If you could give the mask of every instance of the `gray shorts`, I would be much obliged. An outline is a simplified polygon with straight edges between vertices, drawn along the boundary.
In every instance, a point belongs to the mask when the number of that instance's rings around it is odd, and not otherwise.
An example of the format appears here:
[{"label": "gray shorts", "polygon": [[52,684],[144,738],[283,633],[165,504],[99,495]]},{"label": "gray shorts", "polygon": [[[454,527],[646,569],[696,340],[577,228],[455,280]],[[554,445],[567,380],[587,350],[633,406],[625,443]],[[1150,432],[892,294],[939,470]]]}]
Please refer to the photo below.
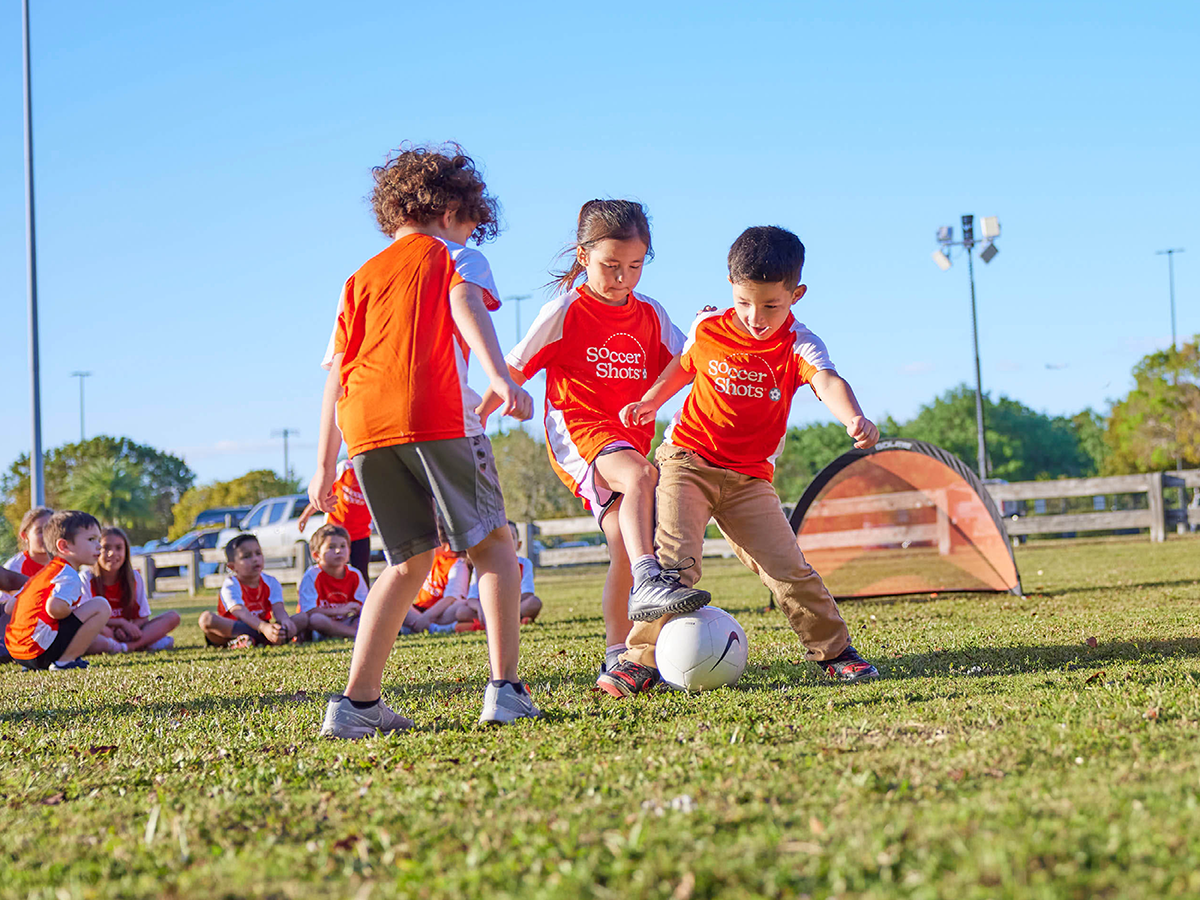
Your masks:
[{"label": "gray shorts", "polygon": [[453,550],[466,551],[480,543],[491,532],[506,525],[507,519],[490,441],[483,435],[479,436],[409,443],[368,450],[351,460],[377,530],[382,539],[388,564],[395,565],[440,545],[438,522]]}]

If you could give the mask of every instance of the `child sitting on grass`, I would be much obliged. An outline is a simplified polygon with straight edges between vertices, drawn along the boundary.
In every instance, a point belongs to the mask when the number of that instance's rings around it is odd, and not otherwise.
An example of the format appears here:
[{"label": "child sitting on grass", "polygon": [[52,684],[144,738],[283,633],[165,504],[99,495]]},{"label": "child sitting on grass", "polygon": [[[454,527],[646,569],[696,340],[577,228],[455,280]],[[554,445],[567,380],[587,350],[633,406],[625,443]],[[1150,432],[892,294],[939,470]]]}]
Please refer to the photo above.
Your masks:
[{"label": "child sitting on grass", "polygon": [[432,566],[424,581],[417,597],[405,617],[401,634],[419,633],[425,631],[436,634],[454,632],[457,621],[457,608],[466,598],[472,575],[472,570],[465,551],[454,551],[446,540],[435,550]]},{"label": "child sitting on grass", "polygon": [[280,581],[263,571],[264,555],[257,538],[251,533],[242,533],[230,540],[225,548],[227,566],[232,573],[221,587],[217,612],[205,611],[199,616],[199,625],[209,645],[238,649],[270,643],[276,645],[283,644],[298,636],[307,622],[307,616],[290,617],[284,605]]},{"label": "child sitting on grass", "polygon": [[356,635],[362,604],[368,594],[365,575],[349,564],[351,545],[349,531],[338,525],[326,524],[317,529],[310,540],[310,551],[317,564],[307,570],[299,586],[298,612],[307,616],[307,625],[314,641],[325,637],[341,637],[352,638]]},{"label": "child sitting on grass", "polygon": [[19,552],[5,562],[4,568],[31,577],[51,562],[53,556],[44,539],[44,530],[54,511],[48,507],[40,506],[28,510],[23,517],[18,530]]},{"label": "child sitting on grass", "polygon": [[[521,571],[521,594],[520,613],[522,626],[531,624],[542,610],[542,602],[535,592],[533,563],[528,558],[518,555],[522,545],[516,524],[510,520],[508,526],[513,536],[514,548],[518,552],[517,561]],[[484,618],[479,600],[478,578],[474,577],[472,581],[466,598],[454,607],[454,615],[457,622],[456,631],[480,630],[484,629]]]},{"label": "child sitting on grass", "polygon": [[142,650],[157,651],[174,647],[174,640],[169,633],[179,626],[181,619],[177,612],[171,610],[152,619],[143,577],[131,564],[128,537],[122,529],[113,526],[102,529],[100,554],[94,568],[81,572],[87,595],[106,598],[111,608],[109,621],[87,652],[91,654]]},{"label": "child sitting on grass", "polygon": [[110,607],[106,599],[85,597],[79,571],[82,567],[95,564],[100,551],[100,529],[98,521],[91,515],[78,511],[62,511],[52,515],[45,527],[45,540],[54,553],[54,558],[27,582],[18,594],[5,635],[5,643],[11,656],[27,669],[58,671],[88,667],[88,663],[80,658],[108,621]]}]

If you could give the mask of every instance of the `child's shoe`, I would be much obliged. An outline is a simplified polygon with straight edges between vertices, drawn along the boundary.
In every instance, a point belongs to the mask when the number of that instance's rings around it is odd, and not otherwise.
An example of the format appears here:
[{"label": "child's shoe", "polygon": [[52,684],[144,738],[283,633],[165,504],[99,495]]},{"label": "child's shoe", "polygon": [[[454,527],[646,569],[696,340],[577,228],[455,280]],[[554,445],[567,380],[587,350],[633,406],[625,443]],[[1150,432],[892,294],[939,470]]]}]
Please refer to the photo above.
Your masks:
[{"label": "child's shoe", "polygon": [[381,699],[372,706],[364,709],[356,708],[350,699],[344,696],[331,699],[328,703],[325,717],[320,732],[321,736],[345,739],[358,739],[380,733],[386,734],[396,731],[404,731],[413,727],[413,721],[394,712]]},{"label": "child's shoe", "polygon": [[253,637],[247,634],[240,634],[224,645],[226,649],[235,650],[246,649],[254,646],[255,642]]},{"label": "child's shoe", "polygon": [[406,625],[402,625],[399,634],[402,635],[410,635],[414,633],[412,628]]},{"label": "child's shoe", "polygon": [[636,693],[643,693],[652,689],[659,682],[659,673],[657,669],[645,666],[629,661],[620,661],[597,678],[597,687],[614,697],[623,698]]},{"label": "child's shoe", "polygon": [[672,568],[664,568],[657,574],[641,581],[629,595],[628,616],[631,621],[652,621],[666,614],[678,614],[691,612],[711,603],[711,595],[706,591],[683,586],[679,577],[679,570],[688,566],[679,566]]},{"label": "child's shoe", "polygon": [[174,648],[174,640],[172,635],[166,635],[146,647],[147,651],[155,652],[162,651]]},{"label": "child's shoe", "polygon": [[83,658],[76,658],[76,659],[63,663],[56,661],[50,665],[46,671],[65,671],[75,669],[85,669],[91,664]]},{"label": "child's shoe", "polygon": [[599,676],[614,669],[620,661],[620,656],[626,649],[626,645],[622,644],[606,650],[605,657],[599,669]]},{"label": "child's shoe", "polygon": [[428,630],[430,634],[451,634],[456,632],[456,623],[446,624],[442,624],[434,623],[429,626]]},{"label": "child's shoe", "polygon": [[478,724],[508,724],[520,718],[536,718],[541,716],[541,712],[533,704],[527,688],[519,682],[501,682],[489,681],[486,689],[482,714]]},{"label": "child's shoe", "polygon": [[484,631],[485,627],[483,623],[477,619],[470,622],[458,622],[455,626],[455,631],[461,633],[465,632]]},{"label": "child's shoe", "polygon": [[848,646],[846,650],[836,658],[817,662],[831,679],[847,683],[875,679],[880,677],[878,670],[871,664],[860,656],[853,646]]}]

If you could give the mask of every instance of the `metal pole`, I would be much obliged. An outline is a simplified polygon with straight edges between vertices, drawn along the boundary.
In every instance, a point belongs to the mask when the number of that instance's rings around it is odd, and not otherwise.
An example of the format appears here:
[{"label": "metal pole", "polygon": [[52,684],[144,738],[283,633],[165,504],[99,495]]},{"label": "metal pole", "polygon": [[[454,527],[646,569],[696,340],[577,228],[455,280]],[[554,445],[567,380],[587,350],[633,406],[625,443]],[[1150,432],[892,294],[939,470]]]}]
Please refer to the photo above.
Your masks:
[{"label": "metal pole", "polygon": [[978,467],[981,480],[985,479],[987,475],[985,426],[982,396],[982,385],[977,321],[976,298],[973,270],[973,247],[967,246],[970,287],[971,293],[971,304],[976,382],[977,387],[975,397],[978,445]]},{"label": "metal pole", "polygon": [[40,407],[40,371],[37,306],[36,258],[34,199],[33,140],[31,86],[29,0],[22,0],[23,49],[26,192],[29,348],[32,432],[30,459],[30,506],[41,506],[45,504]]},{"label": "metal pole", "polygon": [[290,478],[289,449],[288,445],[289,431],[284,428],[283,435],[284,459],[284,478]]},{"label": "metal pole", "polygon": [[76,377],[79,379],[80,399],[80,443],[85,442],[84,413],[85,404],[84,391],[84,379],[91,376],[92,372],[80,371],[71,372],[71,377]]},{"label": "metal pole", "polygon": [[1176,314],[1173,275],[1173,261],[1174,251],[1168,252],[1170,306],[1171,312],[1172,348],[1177,350],[1176,329]]}]

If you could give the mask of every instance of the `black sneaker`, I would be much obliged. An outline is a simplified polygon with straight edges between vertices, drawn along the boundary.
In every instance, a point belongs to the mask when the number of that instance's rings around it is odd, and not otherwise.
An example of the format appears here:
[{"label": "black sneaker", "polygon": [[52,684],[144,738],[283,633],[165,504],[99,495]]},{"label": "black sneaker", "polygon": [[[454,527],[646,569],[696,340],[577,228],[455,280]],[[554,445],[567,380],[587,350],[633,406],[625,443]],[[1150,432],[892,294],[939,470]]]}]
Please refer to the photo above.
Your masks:
[{"label": "black sneaker", "polygon": [[629,599],[628,616],[631,621],[653,621],[667,614],[680,614],[694,611],[711,603],[711,595],[706,591],[683,586],[679,577],[679,571],[694,564],[694,559],[689,559],[672,567],[665,567],[656,575],[646,579],[632,591]]},{"label": "black sneaker", "polygon": [[853,646],[848,646],[844,652],[832,660],[816,661],[818,665],[824,670],[831,679],[847,683],[875,679],[880,677],[878,670],[871,664],[860,656]]},{"label": "black sneaker", "polygon": [[643,693],[653,688],[659,682],[659,674],[657,669],[640,665],[629,661],[621,661],[598,677],[596,687],[617,698],[624,698],[636,693]]}]

